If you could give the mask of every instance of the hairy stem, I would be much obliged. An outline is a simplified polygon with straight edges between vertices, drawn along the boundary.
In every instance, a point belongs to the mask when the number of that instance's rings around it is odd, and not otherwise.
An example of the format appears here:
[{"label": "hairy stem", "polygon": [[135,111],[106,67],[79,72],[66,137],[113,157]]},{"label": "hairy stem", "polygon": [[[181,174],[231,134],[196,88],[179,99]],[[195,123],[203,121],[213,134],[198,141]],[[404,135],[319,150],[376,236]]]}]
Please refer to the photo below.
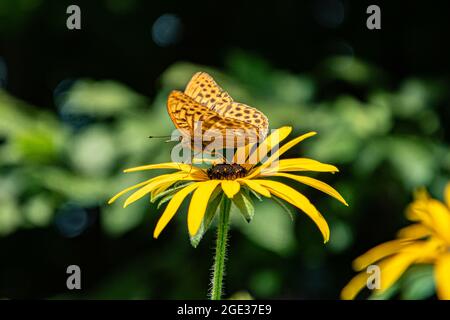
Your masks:
[{"label": "hairy stem", "polygon": [[210,296],[211,300],[220,300],[222,295],[222,288],[224,272],[225,268],[225,264],[227,241],[229,225],[229,218],[231,202],[226,196],[223,196],[222,202],[220,206],[219,220],[217,230],[217,237],[216,246],[213,269],[212,281],[212,288]]}]

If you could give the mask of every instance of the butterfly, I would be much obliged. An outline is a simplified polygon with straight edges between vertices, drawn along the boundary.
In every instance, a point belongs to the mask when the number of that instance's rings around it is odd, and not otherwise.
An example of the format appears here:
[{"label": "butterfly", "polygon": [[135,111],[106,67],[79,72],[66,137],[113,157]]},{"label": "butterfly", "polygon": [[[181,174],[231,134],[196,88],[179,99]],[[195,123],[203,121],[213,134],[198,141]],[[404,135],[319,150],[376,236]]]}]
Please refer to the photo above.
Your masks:
[{"label": "butterfly", "polygon": [[167,110],[170,117],[176,127],[187,140],[193,149],[193,142],[195,135],[201,135],[202,147],[206,145],[220,133],[225,144],[237,147],[251,143],[256,143],[265,137],[269,128],[269,123],[267,117],[257,109],[238,102],[234,101],[231,96],[218,85],[211,76],[204,72],[197,72],[191,79],[183,92],[175,90],[170,93],[167,102]]}]

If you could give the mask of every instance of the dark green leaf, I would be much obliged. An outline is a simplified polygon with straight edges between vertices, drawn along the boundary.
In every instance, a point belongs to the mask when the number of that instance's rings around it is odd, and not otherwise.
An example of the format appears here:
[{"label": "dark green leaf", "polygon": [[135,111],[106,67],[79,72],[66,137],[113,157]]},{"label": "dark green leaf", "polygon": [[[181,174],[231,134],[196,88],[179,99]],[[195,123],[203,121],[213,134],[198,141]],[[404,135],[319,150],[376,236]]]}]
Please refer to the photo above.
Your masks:
[{"label": "dark green leaf", "polygon": [[374,293],[371,295],[370,295],[368,299],[371,300],[388,300],[392,298],[398,291],[399,290],[399,286],[398,283],[396,283],[382,293]]},{"label": "dark green leaf", "polygon": [[421,300],[426,299],[434,295],[435,291],[434,273],[432,265],[418,265],[411,268],[406,272],[402,278],[401,285],[401,298],[405,300]]}]

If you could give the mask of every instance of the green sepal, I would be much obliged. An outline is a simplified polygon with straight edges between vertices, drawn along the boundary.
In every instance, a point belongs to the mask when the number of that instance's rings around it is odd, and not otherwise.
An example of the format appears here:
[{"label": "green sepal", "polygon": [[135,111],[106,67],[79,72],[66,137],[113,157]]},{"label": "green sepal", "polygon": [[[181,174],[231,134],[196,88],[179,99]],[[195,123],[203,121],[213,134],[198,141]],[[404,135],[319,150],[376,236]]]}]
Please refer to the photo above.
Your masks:
[{"label": "green sepal", "polygon": [[232,199],[233,204],[237,207],[247,222],[251,221],[254,215],[254,207],[253,202],[250,197],[248,193],[244,191],[240,191],[242,192],[237,193]]},{"label": "green sepal", "polygon": [[246,192],[250,191],[250,193],[254,195],[258,200],[262,202],[263,200],[261,196],[256,192],[250,188],[246,189],[248,188],[244,189],[249,191]]},{"label": "green sepal", "polygon": [[177,193],[173,191],[173,192],[168,194],[161,199],[158,203],[157,205],[157,209],[161,209],[159,208],[165,203],[172,199],[173,197],[173,196]]},{"label": "green sepal", "polygon": [[150,197],[150,201],[153,203],[159,200],[158,204],[157,205],[157,209],[159,209],[163,204],[167,202],[175,195],[177,191],[193,183],[191,182],[187,183],[184,183],[184,184],[173,187],[158,194],[158,195],[154,197]]},{"label": "green sepal", "polygon": [[294,218],[294,215],[295,217],[294,211],[284,202],[278,198],[274,196],[275,197],[271,197],[271,199],[278,203],[284,210],[286,212],[287,212],[293,222]]}]

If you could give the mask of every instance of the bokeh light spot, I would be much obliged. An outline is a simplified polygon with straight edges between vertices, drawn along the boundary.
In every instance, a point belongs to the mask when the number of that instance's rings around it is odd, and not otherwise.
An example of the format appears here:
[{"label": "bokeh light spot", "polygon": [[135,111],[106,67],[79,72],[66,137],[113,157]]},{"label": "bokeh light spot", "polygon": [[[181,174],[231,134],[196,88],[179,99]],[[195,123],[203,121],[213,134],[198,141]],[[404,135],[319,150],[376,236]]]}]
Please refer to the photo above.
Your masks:
[{"label": "bokeh light spot", "polygon": [[58,230],[64,237],[71,238],[75,237],[79,235],[89,226],[89,222],[88,215],[85,209],[73,203],[70,202],[63,205],[58,211],[55,220],[55,225]]},{"label": "bokeh light spot", "polygon": [[314,2],[313,9],[313,14],[317,22],[322,26],[328,28],[336,28],[340,26],[343,22],[345,17],[345,8],[342,2],[338,0],[319,0]]},{"label": "bokeh light spot", "polygon": [[152,29],[152,36],[153,40],[158,46],[163,47],[167,47],[178,43],[181,38],[182,30],[182,25],[181,21],[177,15],[171,14],[162,14],[154,23]]},{"label": "bokeh light spot", "polygon": [[58,83],[53,92],[53,96],[54,102],[58,110],[59,116],[62,122],[69,125],[71,127],[76,130],[84,127],[90,123],[92,119],[85,115],[79,114],[73,111],[74,106],[66,101],[68,96],[69,92],[77,81],[76,79],[69,79],[71,78],[62,80]]}]

